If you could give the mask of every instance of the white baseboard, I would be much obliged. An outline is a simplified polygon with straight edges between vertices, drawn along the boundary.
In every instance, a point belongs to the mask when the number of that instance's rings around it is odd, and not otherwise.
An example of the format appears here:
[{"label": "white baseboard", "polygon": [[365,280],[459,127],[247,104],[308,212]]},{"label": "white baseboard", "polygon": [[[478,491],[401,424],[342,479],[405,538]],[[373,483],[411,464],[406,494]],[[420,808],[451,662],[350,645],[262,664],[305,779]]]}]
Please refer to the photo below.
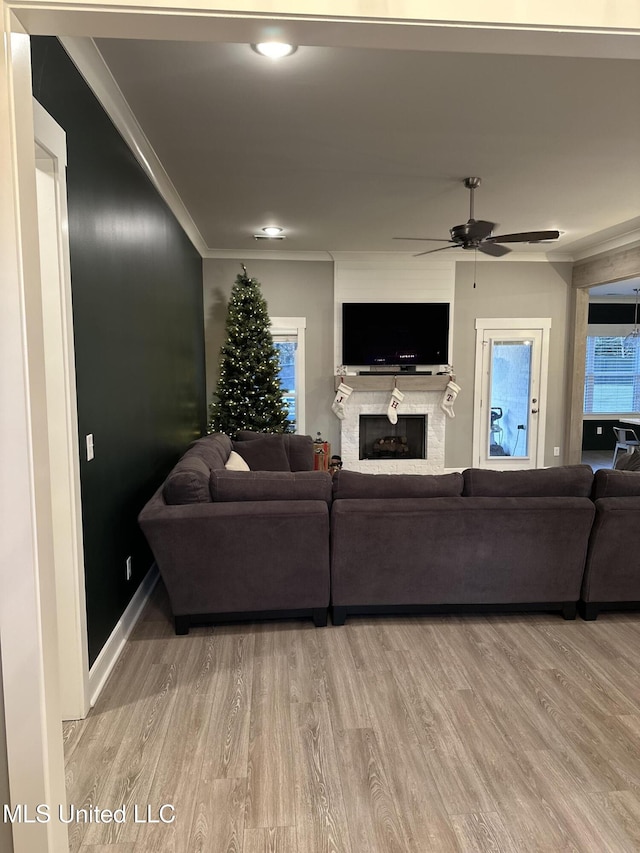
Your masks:
[{"label": "white baseboard", "polygon": [[121,653],[125,644],[140,616],[159,578],[158,567],[154,564],[141,583],[101,651],[89,671],[89,685],[90,703],[93,707]]}]

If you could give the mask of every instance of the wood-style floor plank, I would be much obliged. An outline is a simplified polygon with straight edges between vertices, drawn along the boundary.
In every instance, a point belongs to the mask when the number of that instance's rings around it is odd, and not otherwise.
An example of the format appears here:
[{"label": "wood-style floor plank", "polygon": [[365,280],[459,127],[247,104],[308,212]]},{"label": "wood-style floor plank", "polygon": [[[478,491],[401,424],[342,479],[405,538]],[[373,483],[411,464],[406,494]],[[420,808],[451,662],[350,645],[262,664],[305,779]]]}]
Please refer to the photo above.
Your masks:
[{"label": "wood-style floor plank", "polygon": [[352,853],[343,797],[343,783],[336,754],[335,743],[326,703],[304,704],[297,704],[293,709],[294,747],[296,782],[296,834],[298,849],[303,850],[312,850],[318,853]]},{"label": "wood-style floor plank", "polygon": [[288,662],[285,656],[277,655],[272,658],[263,656],[255,659],[252,692],[247,779],[246,827],[250,829],[295,825],[295,764],[292,752],[292,736],[290,690],[288,676]]},{"label": "wood-style floor plank", "polygon": [[296,835],[294,827],[271,827],[265,828],[246,830],[244,834],[244,846],[243,853],[296,853],[299,849],[296,845]]},{"label": "wood-style floor plank", "polygon": [[[445,615],[353,618],[344,626],[316,629],[308,620],[198,626],[186,637],[174,636],[164,588],[159,585],[97,702],[85,721],[67,722],[63,728],[69,801],[78,808],[129,809],[126,824],[73,823],[68,827],[71,853],[304,853],[631,853],[640,849],[640,613],[604,614],[595,622],[565,622],[554,614]],[[154,817],[163,803],[175,810],[174,823],[133,823],[133,805]]]}]

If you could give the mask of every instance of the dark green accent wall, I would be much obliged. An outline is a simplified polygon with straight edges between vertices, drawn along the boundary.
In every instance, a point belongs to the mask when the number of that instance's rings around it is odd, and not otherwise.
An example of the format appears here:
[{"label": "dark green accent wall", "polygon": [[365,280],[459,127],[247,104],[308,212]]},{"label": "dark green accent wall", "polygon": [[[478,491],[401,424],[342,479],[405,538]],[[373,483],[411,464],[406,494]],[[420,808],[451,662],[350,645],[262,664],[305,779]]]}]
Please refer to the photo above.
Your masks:
[{"label": "dark green accent wall", "polygon": [[[610,450],[613,456],[616,440],[615,435],[613,431],[613,427],[618,427],[630,429],[634,429],[638,435],[638,429],[628,424],[621,423],[620,421],[603,419],[599,420],[583,420],[583,440],[582,449],[586,451],[601,451]],[[603,432],[599,435],[597,431],[600,426]]]},{"label": "dark green accent wall", "polygon": [[[36,37],[31,40],[34,96],[67,133],[67,183],[79,431],[81,450],[81,480],[90,663],[96,658],[153,560],[137,524],[138,513],[190,440],[203,434],[206,422],[202,280],[202,260],[56,38]],[[85,435],[94,434],[95,460],[86,462]],[[126,557],[132,556],[133,579],[126,582]]]}]

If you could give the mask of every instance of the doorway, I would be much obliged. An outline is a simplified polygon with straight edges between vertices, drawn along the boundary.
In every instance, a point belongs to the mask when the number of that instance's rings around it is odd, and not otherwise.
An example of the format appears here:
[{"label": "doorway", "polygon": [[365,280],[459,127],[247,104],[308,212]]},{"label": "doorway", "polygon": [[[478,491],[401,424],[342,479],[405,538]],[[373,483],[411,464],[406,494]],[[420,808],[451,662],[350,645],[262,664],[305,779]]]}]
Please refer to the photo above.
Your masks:
[{"label": "doorway", "polygon": [[543,467],[549,337],[551,322],[550,318],[500,319],[476,320],[476,373],[474,399],[473,466],[501,470]]}]

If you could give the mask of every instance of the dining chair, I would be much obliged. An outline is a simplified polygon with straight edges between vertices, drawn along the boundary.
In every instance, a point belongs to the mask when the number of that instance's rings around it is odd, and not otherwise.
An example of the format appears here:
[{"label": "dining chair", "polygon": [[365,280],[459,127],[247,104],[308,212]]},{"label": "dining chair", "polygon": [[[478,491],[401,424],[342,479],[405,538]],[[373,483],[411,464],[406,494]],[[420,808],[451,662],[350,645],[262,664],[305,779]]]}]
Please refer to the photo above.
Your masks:
[{"label": "dining chair", "polygon": [[623,450],[628,453],[632,452],[640,446],[640,442],[634,430],[629,428],[612,427],[616,437],[616,442],[612,464],[612,468],[615,468],[617,458],[619,450]]}]

